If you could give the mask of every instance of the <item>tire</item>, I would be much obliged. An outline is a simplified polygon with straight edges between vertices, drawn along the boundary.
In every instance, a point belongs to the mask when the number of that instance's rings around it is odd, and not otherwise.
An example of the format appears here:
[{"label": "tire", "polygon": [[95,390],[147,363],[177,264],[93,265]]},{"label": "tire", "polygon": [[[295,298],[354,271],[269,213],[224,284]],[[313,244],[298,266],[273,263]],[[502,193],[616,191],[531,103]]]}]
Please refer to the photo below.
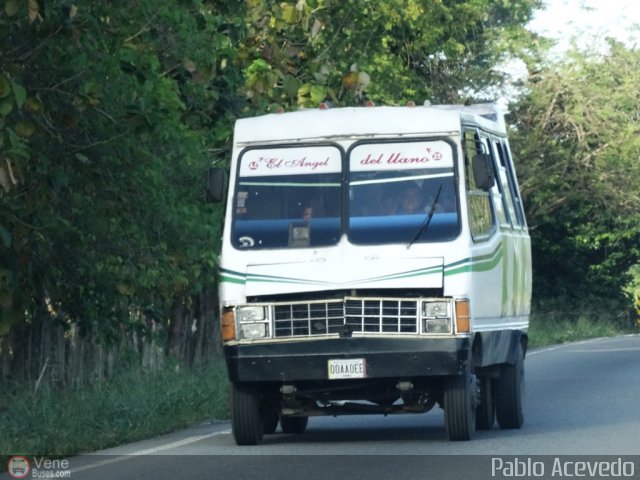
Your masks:
[{"label": "tire", "polygon": [[231,398],[231,418],[232,432],[237,445],[256,445],[262,440],[264,433],[264,429],[263,416],[260,410],[260,399],[257,394],[233,384],[232,383]]},{"label": "tire", "polygon": [[478,377],[479,397],[479,403],[476,409],[476,430],[488,430],[492,428],[495,422],[495,405],[493,395],[492,380],[488,377]]},{"label": "tire", "polygon": [[476,378],[468,370],[464,374],[450,378],[447,382],[445,388],[443,402],[446,429],[449,440],[454,441],[467,441],[471,439],[475,433],[476,419]]},{"label": "tire", "polygon": [[284,416],[280,418],[280,424],[283,432],[289,434],[300,434],[305,432],[308,422],[308,417],[305,416],[301,417],[286,417]]},{"label": "tire", "polygon": [[521,428],[524,422],[523,405],[524,383],[524,357],[522,347],[519,343],[516,348],[516,360],[513,365],[509,364],[503,365],[501,367],[500,377],[495,381],[496,407],[496,416],[499,424],[502,429],[517,429]]}]

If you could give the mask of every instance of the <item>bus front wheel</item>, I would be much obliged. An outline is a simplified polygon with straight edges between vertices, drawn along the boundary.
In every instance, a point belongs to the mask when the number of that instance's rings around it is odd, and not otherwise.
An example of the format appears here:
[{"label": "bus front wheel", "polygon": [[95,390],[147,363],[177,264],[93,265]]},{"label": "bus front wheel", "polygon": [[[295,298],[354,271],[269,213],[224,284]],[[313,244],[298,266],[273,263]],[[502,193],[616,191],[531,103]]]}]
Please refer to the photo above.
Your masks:
[{"label": "bus front wheel", "polygon": [[445,386],[443,402],[446,429],[449,439],[453,441],[463,441],[470,440],[475,433],[476,420],[477,392],[476,377],[468,369],[462,375],[450,377]]},{"label": "bus front wheel", "polygon": [[264,422],[263,415],[260,408],[260,396],[251,390],[232,383],[231,398],[231,416],[232,432],[237,445],[256,445],[262,440],[264,433]]}]

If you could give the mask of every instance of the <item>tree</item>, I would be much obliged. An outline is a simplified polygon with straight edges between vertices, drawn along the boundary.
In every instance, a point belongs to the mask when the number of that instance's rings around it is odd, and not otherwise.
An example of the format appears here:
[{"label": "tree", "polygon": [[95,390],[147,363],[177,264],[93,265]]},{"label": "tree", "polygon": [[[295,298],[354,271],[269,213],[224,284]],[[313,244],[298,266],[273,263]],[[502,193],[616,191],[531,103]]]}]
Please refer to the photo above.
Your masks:
[{"label": "tree", "polygon": [[630,267],[638,263],[640,258],[640,142],[640,107],[637,101],[637,93],[640,88],[640,51],[610,40],[607,54],[587,53],[573,49],[562,62],[549,64],[530,78],[529,92],[515,108],[512,117],[515,128],[513,142],[519,161],[522,190],[531,227],[537,292],[541,297],[564,295],[574,297],[596,295],[607,299],[624,301],[623,289]]},{"label": "tree", "polygon": [[[40,326],[76,326],[100,344],[118,341],[123,331],[144,329],[148,318],[167,326],[176,324],[171,312],[192,301],[215,278],[216,254],[222,211],[202,202],[204,172],[228,141],[236,107],[234,101],[239,72],[233,68],[235,51],[229,33],[242,17],[213,2],[191,1],[180,2],[140,0],[130,10],[108,2],[62,1],[40,2],[9,1],[5,3],[2,32],[3,55],[0,64],[0,155],[2,188],[0,192],[0,335],[12,332],[14,346],[1,350],[23,351],[25,331]],[[49,352],[39,352],[40,364],[32,368],[37,372]]]},{"label": "tree", "polygon": [[362,0],[301,0],[296,3],[261,0],[249,0],[247,35],[242,40],[239,60],[245,64],[245,96],[252,107],[263,112],[273,103],[287,107],[316,106],[325,99],[344,105],[363,101],[363,96],[380,104],[404,103],[408,100],[429,100],[433,103],[462,103],[471,99],[466,92],[482,92],[489,86],[496,87],[508,76],[494,67],[502,61],[522,52],[533,36],[524,27],[531,18],[533,10],[542,4],[538,0],[469,1],[396,0],[381,2]]}]

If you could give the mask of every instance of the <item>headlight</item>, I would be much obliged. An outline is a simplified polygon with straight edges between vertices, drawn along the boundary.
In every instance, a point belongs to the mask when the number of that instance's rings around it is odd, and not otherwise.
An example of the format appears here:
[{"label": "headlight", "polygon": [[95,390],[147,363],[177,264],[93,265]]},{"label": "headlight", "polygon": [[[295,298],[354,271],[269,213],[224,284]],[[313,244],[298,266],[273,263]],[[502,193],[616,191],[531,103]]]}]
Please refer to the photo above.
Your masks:
[{"label": "headlight", "polygon": [[252,305],[254,306],[241,306],[236,309],[236,318],[240,339],[253,340],[269,337],[269,320],[266,306]]},{"label": "headlight", "polygon": [[423,316],[427,318],[447,318],[451,317],[450,312],[450,303],[443,301],[436,301],[432,302],[427,302],[423,303]]},{"label": "headlight", "polygon": [[452,330],[452,326],[451,303],[446,301],[427,301],[422,303],[422,313],[423,333],[436,334],[449,334]]},{"label": "headlight", "polygon": [[451,321],[448,317],[443,319],[424,319],[424,327],[423,329],[424,333],[434,333],[447,334],[451,332]]},{"label": "headlight", "polygon": [[240,329],[242,339],[246,339],[250,340],[254,339],[265,338],[267,335],[267,325],[264,323],[250,323],[246,324],[241,324]]},{"label": "headlight", "polygon": [[259,322],[265,320],[265,307],[261,306],[246,306],[237,308],[236,313],[237,319],[239,323]]}]

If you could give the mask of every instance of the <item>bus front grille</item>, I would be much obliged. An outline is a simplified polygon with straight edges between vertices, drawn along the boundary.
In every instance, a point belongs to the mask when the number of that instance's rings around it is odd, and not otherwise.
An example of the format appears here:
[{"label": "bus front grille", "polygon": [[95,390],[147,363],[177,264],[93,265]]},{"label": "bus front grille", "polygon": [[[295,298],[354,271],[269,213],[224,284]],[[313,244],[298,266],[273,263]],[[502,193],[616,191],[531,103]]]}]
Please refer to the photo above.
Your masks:
[{"label": "bus front grille", "polygon": [[339,334],[346,331],[352,333],[417,334],[419,330],[418,325],[418,300],[389,298],[358,298],[349,297],[339,300],[287,303],[273,305],[274,334],[276,338],[335,334]]}]

